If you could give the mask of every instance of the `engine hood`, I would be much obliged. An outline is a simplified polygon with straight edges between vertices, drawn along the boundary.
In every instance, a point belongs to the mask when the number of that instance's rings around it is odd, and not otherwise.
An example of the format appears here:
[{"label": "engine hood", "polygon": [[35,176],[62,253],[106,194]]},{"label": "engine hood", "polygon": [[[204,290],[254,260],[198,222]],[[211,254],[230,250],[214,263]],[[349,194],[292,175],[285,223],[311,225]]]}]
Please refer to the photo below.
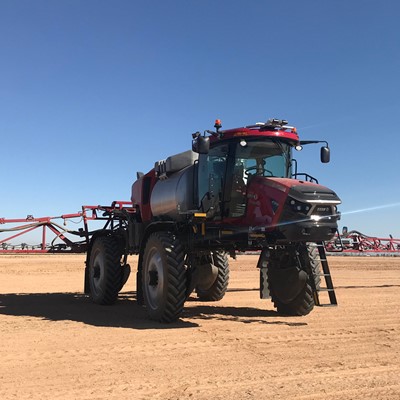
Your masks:
[{"label": "engine hood", "polygon": [[286,194],[298,201],[313,203],[319,203],[340,204],[341,200],[334,191],[322,185],[310,182],[286,178],[254,177],[249,186],[249,193],[259,190],[258,187],[270,187],[274,191],[278,191]]},{"label": "engine hood", "polygon": [[329,240],[337,230],[337,221],[340,217],[336,207],[341,201],[334,191],[324,186],[315,183],[285,178],[253,177],[249,184],[247,196],[248,200],[247,214],[246,219],[253,226],[263,226],[276,232],[277,236],[286,241],[314,241]]}]

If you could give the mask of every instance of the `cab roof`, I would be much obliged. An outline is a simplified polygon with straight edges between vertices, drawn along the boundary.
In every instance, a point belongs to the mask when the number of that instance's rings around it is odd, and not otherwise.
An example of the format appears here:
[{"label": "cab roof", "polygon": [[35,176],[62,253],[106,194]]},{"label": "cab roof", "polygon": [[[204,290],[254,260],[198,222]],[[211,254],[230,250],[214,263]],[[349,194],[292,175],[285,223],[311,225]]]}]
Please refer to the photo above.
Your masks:
[{"label": "cab roof", "polygon": [[217,131],[210,138],[211,142],[214,143],[220,140],[227,140],[240,137],[265,137],[279,139],[292,142],[296,144],[300,141],[295,127],[289,126],[285,120],[272,119],[264,123],[259,123],[252,125],[232,129],[224,130],[219,130],[220,124],[219,120],[216,121],[216,125]]}]

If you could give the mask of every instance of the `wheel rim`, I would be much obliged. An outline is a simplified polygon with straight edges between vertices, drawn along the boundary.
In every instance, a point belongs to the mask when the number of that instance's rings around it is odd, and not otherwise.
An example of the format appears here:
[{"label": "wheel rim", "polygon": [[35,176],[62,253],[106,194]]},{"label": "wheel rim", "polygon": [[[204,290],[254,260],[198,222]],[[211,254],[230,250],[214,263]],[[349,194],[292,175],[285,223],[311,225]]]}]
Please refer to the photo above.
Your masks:
[{"label": "wheel rim", "polygon": [[158,309],[164,295],[164,273],[162,259],[160,254],[157,249],[153,248],[150,253],[148,259],[146,267],[145,276],[145,289],[147,296],[148,304],[150,308],[154,310]]},{"label": "wheel rim", "polygon": [[104,259],[103,254],[99,253],[94,256],[93,264],[91,270],[91,279],[93,286],[92,288],[97,295],[101,290],[101,288],[104,278]]}]

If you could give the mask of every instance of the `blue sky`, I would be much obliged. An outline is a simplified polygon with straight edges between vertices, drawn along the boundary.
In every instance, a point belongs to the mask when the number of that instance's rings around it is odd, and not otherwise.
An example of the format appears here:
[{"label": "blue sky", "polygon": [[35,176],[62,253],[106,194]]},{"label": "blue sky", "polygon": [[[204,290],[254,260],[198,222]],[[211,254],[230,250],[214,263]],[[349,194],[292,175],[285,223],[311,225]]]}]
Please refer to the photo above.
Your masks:
[{"label": "blue sky", "polygon": [[157,160],[189,148],[191,144],[191,132],[212,128],[215,118],[220,118],[225,129],[245,125],[273,117],[284,118],[297,127],[301,139],[327,139],[331,148],[331,164],[319,164],[319,147],[311,146],[296,154],[301,170],[317,177],[321,183],[335,190],[343,200],[341,224],[368,234],[400,237],[400,158],[398,152],[400,97],[400,2],[376,0],[230,1],[127,1],[75,0],[45,1],[1,0],[0,5],[0,82],[1,188],[0,217],[15,218],[32,214],[37,217],[79,211],[82,204],[109,204],[113,200],[129,199],[131,186],[138,170],[147,172]]}]

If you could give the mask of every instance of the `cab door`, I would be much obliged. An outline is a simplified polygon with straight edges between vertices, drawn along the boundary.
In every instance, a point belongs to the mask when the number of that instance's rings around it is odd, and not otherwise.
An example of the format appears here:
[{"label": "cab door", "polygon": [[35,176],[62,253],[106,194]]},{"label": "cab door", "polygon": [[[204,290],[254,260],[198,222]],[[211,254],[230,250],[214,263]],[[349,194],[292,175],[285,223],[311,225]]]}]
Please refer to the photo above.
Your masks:
[{"label": "cab door", "polygon": [[224,200],[224,195],[227,179],[226,180],[229,149],[229,144],[219,144],[209,150],[208,154],[200,154],[198,163],[197,186],[197,195],[199,207],[200,210],[207,213],[209,218],[210,217],[218,220],[223,218]]}]

